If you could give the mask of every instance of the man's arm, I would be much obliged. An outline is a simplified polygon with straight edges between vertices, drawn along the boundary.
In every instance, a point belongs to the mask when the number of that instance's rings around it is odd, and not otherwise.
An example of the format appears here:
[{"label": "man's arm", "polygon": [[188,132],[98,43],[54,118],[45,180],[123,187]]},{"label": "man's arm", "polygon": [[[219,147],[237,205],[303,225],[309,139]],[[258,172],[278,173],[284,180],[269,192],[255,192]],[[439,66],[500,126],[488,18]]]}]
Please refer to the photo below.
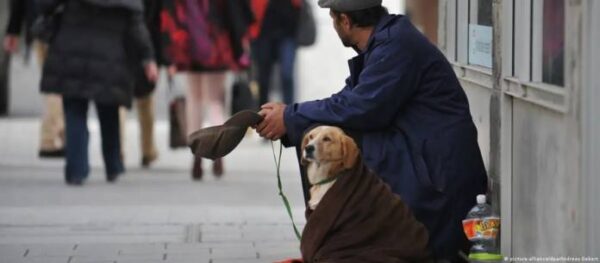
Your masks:
[{"label": "man's arm", "polygon": [[346,87],[340,92],[325,99],[295,104],[286,107],[284,114],[284,120],[286,128],[286,145],[297,145],[300,141],[304,131],[314,123],[319,123],[338,126],[342,128],[364,132],[374,131],[384,129],[392,125],[392,121],[404,105],[415,93],[419,76],[419,70],[411,54],[404,52],[398,52],[390,55],[385,47],[381,47],[379,52],[374,52],[359,77],[359,84],[352,89]]},{"label": "man's arm", "polygon": [[16,52],[17,48],[18,48],[19,36],[21,33],[25,16],[26,5],[25,0],[12,0],[10,3],[10,12],[8,24],[6,30],[6,35],[3,41],[4,50],[11,52]]},{"label": "man's arm", "polygon": [[11,0],[10,3],[10,12],[8,25],[6,31],[7,35],[11,35],[15,36],[20,35],[22,29],[24,18],[25,18],[26,2],[25,0]]}]

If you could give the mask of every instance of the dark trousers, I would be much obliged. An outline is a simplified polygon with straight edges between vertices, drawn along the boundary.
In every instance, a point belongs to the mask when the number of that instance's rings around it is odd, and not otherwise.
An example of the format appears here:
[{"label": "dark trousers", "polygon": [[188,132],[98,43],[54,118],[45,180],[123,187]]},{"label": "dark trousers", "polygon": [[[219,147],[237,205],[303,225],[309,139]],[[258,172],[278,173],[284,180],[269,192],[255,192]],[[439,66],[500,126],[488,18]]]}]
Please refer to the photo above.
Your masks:
[{"label": "dark trousers", "polygon": [[253,58],[256,62],[257,69],[257,76],[259,87],[259,102],[261,106],[269,101],[269,97],[273,67],[277,62],[280,66],[280,75],[281,87],[283,95],[283,100],[287,105],[294,103],[295,97],[294,92],[294,67],[296,54],[297,44],[294,38],[289,37],[281,39],[264,39],[260,38],[253,42],[252,47],[252,52]]},{"label": "dark trousers", "polygon": [[[89,101],[85,99],[63,98],[63,102],[66,127],[66,163],[65,174],[66,180],[83,179],[87,178],[90,170],[88,152],[89,133],[87,125],[87,116]],[[99,120],[102,140],[102,152],[106,169],[106,175],[118,175],[124,171],[123,163],[121,158],[119,128],[119,114],[117,105],[100,105],[96,105]]]}]

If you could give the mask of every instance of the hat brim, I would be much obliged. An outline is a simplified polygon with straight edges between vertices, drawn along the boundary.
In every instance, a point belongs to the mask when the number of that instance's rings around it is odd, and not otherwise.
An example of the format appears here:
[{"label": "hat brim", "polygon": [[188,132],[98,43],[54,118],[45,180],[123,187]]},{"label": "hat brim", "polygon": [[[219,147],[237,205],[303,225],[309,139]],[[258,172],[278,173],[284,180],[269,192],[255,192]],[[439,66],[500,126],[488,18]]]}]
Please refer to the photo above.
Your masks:
[{"label": "hat brim", "polygon": [[241,111],[233,116],[227,121],[223,125],[210,127],[201,129],[191,134],[188,139],[190,143],[189,146],[193,154],[196,156],[213,160],[224,157],[235,149],[244,137],[248,128],[261,122],[263,118],[260,115],[253,111]]}]

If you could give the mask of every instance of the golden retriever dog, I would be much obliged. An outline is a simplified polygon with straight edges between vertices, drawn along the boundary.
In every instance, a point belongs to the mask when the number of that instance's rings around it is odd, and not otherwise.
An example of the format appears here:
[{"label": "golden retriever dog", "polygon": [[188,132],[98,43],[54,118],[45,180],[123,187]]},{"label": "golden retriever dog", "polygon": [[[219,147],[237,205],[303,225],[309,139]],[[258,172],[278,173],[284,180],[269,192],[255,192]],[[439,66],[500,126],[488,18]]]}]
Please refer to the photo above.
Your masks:
[{"label": "golden retriever dog", "polygon": [[311,185],[310,198],[306,212],[307,221],[301,239],[301,250],[304,262],[431,262],[428,246],[428,234],[426,229],[413,215],[409,208],[400,197],[392,192],[387,184],[363,163],[359,150],[353,139],[345,134],[340,128],[328,126],[319,126],[309,131],[304,137],[301,145],[302,155],[301,160],[307,172],[308,179]]},{"label": "golden retriever dog", "polygon": [[349,169],[353,167],[359,155],[359,151],[357,146],[353,139],[346,135],[340,128],[329,126],[320,126],[313,129],[304,137],[302,145],[302,164],[306,166],[308,178],[311,185],[309,205],[310,209],[314,210],[317,206],[325,194],[334,184],[340,172]]}]

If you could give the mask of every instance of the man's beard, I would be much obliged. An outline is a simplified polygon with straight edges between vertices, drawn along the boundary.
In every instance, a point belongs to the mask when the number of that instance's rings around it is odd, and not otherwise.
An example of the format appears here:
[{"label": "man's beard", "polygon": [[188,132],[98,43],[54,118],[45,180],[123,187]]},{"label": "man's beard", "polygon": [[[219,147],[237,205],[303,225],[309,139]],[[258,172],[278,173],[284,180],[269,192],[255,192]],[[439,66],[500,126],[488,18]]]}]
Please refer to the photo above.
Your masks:
[{"label": "man's beard", "polygon": [[351,40],[347,37],[340,36],[340,40],[341,40],[343,45],[346,47],[353,47],[354,45]]}]

